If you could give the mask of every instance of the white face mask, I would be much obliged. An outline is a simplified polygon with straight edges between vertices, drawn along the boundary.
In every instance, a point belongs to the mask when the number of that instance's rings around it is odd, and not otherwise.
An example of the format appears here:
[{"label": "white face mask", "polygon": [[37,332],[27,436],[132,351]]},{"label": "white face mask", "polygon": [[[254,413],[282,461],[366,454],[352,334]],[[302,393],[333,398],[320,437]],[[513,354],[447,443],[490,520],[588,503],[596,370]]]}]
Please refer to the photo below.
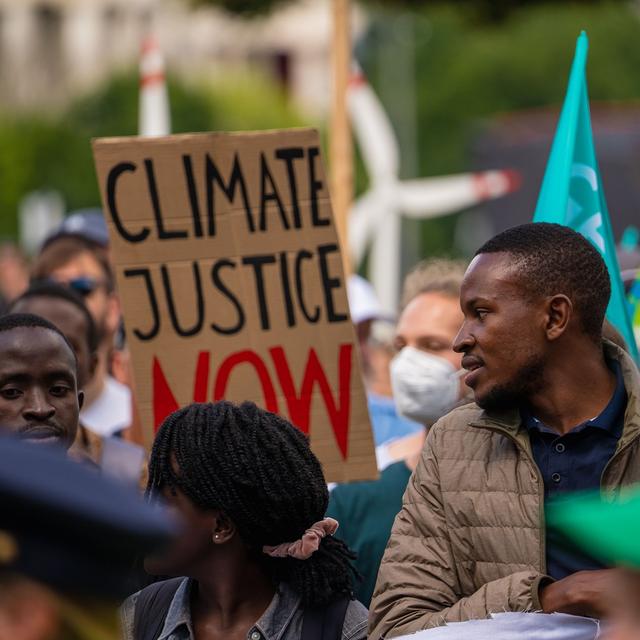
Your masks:
[{"label": "white face mask", "polygon": [[392,360],[390,368],[392,389],[398,413],[405,417],[429,426],[453,408],[460,395],[460,384],[459,379],[462,372],[456,369],[445,359],[406,345]]}]

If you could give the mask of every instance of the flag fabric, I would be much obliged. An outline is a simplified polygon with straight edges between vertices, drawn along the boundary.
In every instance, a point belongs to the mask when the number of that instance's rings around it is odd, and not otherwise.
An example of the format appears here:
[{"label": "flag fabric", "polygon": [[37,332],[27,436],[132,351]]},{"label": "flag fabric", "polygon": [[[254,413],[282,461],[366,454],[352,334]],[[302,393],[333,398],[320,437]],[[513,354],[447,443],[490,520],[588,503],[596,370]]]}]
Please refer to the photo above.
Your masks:
[{"label": "flag fabric", "polygon": [[611,296],[607,312],[607,318],[623,336],[633,357],[638,361],[638,353],[616,255],[614,239],[595,153],[592,132],[586,78],[586,68],[588,41],[586,33],[582,32],[578,38],[566,95],[546,169],[534,216],[534,222],[550,222],[568,226],[585,236],[598,249],[606,263],[611,278]]}]

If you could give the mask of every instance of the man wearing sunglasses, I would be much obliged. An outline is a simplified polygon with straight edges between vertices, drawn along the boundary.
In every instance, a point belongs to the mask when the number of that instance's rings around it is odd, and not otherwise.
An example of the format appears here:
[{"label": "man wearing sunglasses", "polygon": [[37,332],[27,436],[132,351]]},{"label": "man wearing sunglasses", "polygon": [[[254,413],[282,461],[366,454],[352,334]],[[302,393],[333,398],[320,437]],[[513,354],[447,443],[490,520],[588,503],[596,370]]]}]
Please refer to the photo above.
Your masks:
[{"label": "man wearing sunglasses", "polygon": [[35,261],[32,274],[34,280],[55,282],[67,286],[82,297],[93,318],[98,335],[97,363],[94,374],[85,387],[86,398],[80,421],[89,429],[102,437],[111,436],[129,427],[132,422],[131,394],[128,388],[114,379],[110,374],[110,362],[114,346],[114,340],[121,322],[120,307],[114,284],[114,278],[108,255],[108,232],[100,210],[86,210],[70,215],[62,224],[45,242]]}]

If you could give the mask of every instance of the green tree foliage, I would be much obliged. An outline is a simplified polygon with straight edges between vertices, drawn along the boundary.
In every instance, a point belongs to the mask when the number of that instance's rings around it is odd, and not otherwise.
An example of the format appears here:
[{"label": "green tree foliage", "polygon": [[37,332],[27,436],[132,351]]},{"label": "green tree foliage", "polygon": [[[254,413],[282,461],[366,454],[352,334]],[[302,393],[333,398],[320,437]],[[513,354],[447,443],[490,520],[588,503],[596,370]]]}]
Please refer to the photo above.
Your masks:
[{"label": "green tree foliage", "polygon": [[[549,4],[549,0],[384,0],[359,0],[358,4],[371,7],[375,9],[420,11],[427,8],[431,8],[448,4],[485,21],[502,21],[519,8],[543,4]],[[192,4],[199,5],[217,6],[231,13],[246,17],[270,12],[292,0],[191,0]],[[588,5],[599,4],[603,0],[573,0],[574,5]],[[621,3],[626,0],[616,0]]]},{"label": "green tree foliage", "polygon": [[[380,9],[393,10],[411,10],[418,11],[439,6],[449,5],[463,11],[467,14],[483,21],[494,22],[499,22],[505,19],[520,9],[537,5],[550,5],[550,0],[413,0],[359,0],[364,4]],[[573,0],[574,6],[602,4],[602,0]],[[616,0],[621,3],[625,0]]]},{"label": "green tree foliage", "polygon": [[[577,36],[583,28],[589,35],[588,83],[591,100],[615,101],[640,99],[640,18],[630,5],[614,2],[595,4],[554,3],[525,6],[513,10],[505,21],[498,23],[478,21],[474,15],[464,10],[465,2],[433,5],[412,15],[418,123],[419,174],[423,176],[444,174],[468,169],[468,149],[473,136],[485,122],[504,112],[553,105],[559,108],[563,99]],[[390,108],[401,96],[385,95],[385,79],[381,71],[381,56],[398,54],[398,47],[412,45],[398,40],[394,24],[398,12],[380,9],[366,40],[360,46],[363,66],[372,83]],[[448,217],[425,223],[425,249],[441,252],[453,243],[454,218]]]},{"label": "green tree foliage", "polygon": [[[6,114],[0,122],[0,236],[15,237],[17,229],[17,211],[20,200],[28,192],[39,189],[52,189],[61,192],[69,210],[99,204],[99,195],[90,146],[90,138],[104,136],[136,135],[138,125],[138,79],[134,71],[114,77],[96,91],[73,102],[63,114],[51,116],[44,114]],[[215,88],[192,88],[170,77],[168,85],[171,107],[172,125],[174,133],[221,130],[244,130],[302,125],[301,120],[287,104],[285,98],[261,78],[245,78],[242,83],[224,84]]]}]

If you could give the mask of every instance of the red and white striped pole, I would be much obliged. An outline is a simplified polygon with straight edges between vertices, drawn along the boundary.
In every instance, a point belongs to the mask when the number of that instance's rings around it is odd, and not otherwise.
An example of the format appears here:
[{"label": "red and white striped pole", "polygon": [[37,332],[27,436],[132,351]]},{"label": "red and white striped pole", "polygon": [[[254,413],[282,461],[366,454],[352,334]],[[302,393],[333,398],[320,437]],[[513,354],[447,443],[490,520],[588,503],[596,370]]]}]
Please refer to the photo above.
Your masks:
[{"label": "red and white striped pole", "polygon": [[140,136],[162,136],[171,134],[169,101],[165,77],[164,60],[158,43],[154,36],[147,36],[143,42],[141,54],[140,69],[139,131]]}]

